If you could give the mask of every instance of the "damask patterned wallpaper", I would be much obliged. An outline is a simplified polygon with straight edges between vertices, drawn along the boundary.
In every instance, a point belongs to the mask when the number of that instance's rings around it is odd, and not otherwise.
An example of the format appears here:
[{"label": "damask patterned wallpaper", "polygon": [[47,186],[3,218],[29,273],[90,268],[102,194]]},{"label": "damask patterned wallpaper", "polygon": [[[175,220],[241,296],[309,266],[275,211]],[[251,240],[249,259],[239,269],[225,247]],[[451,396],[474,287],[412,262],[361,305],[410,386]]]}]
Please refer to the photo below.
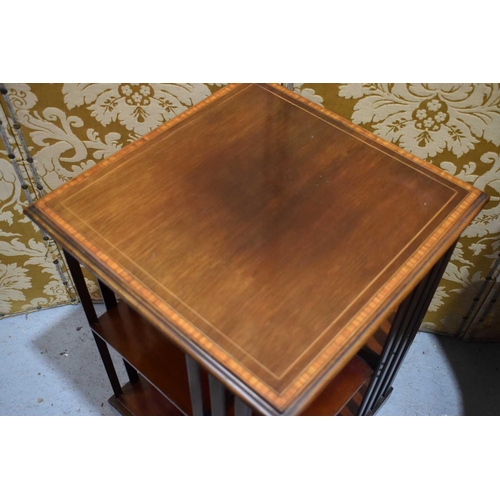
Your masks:
[{"label": "damask patterned wallpaper", "polygon": [[[8,149],[0,144],[0,315],[20,313],[75,301],[76,296],[56,245],[23,215],[22,210],[29,197],[36,199],[198,102],[217,90],[222,84],[118,84],[6,84],[7,95],[2,95],[0,115],[5,138],[12,149],[10,159]],[[491,338],[500,335],[500,322],[494,305],[498,294],[496,282],[500,242],[500,85],[493,84],[294,84],[295,91],[490,194],[490,203],[462,235],[423,325],[425,329],[453,335]],[[95,283],[87,273],[89,287],[97,299],[98,293]],[[8,102],[20,128],[9,115]]]}]

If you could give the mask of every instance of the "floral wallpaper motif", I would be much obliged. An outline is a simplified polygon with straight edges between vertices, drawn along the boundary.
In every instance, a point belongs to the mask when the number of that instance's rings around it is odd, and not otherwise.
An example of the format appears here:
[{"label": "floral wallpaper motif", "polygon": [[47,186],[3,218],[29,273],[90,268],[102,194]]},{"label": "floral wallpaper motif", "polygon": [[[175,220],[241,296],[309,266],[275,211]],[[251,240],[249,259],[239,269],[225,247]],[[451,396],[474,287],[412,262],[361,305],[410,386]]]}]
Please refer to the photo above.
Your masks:
[{"label": "floral wallpaper motif", "polygon": [[130,84],[63,84],[62,91],[67,108],[71,110],[84,105],[94,118],[103,125],[107,125],[113,121],[117,121],[127,129],[141,136],[157,127],[210,95],[211,91],[205,84]]},{"label": "floral wallpaper motif", "polygon": [[[482,329],[494,330],[500,321],[491,303],[496,301],[496,279],[500,244],[500,84],[333,84],[293,83],[293,90],[490,194],[490,200],[485,209],[464,232],[433,300],[423,326],[429,331],[480,338]],[[93,83],[89,84],[17,84],[5,85],[45,193],[52,190],[146,133],[212,94],[223,84],[123,83]],[[19,313],[75,301],[75,295],[56,245],[43,239],[43,234],[21,212],[27,202],[25,193],[4,148],[0,143],[0,315]],[[4,102],[1,98],[0,118],[29,190],[34,199],[40,196],[26,160]],[[87,273],[87,283],[95,299],[99,298],[95,280]]]},{"label": "floral wallpaper motif", "polygon": [[397,144],[411,153],[426,159],[431,158],[444,151],[450,151],[458,158],[475,148],[481,138],[496,146],[500,146],[500,95],[498,84],[347,84],[340,87],[339,96],[348,99],[356,99],[355,111],[350,118],[356,124],[370,126],[377,135]]},{"label": "floral wallpaper motif", "polygon": [[18,266],[14,263],[5,265],[0,263],[0,309],[10,313],[13,301],[24,301],[26,298],[24,294],[21,290],[31,288],[31,283],[30,278],[26,276],[27,269]]}]

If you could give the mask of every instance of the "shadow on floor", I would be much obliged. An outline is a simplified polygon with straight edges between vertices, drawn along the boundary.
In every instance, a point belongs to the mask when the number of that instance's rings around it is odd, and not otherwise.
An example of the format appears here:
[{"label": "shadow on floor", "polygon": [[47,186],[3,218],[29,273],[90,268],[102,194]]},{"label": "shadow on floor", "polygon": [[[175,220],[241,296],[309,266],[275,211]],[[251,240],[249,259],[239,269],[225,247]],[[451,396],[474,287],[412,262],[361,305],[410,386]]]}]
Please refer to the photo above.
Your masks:
[{"label": "shadow on floor", "polygon": [[[36,353],[42,355],[44,363],[59,372],[62,381],[67,390],[76,391],[87,401],[89,405],[105,415],[117,415],[106,401],[113,393],[101,360],[92,334],[86,318],[80,306],[67,306],[64,310],[64,314],[45,331],[34,339],[31,344]],[[110,349],[113,360],[119,377],[122,382],[126,380],[126,373],[120,356]],[[97,304],[96,309],[99,315],[104,311],[104,307]]]},{"label": "shadow on floor", "polygon": [[474,416],[500,415],[500,343],[465,342],[457,339],[436,335],[434,340],[439,343],[457,380],[462,397],[463,415]]}]

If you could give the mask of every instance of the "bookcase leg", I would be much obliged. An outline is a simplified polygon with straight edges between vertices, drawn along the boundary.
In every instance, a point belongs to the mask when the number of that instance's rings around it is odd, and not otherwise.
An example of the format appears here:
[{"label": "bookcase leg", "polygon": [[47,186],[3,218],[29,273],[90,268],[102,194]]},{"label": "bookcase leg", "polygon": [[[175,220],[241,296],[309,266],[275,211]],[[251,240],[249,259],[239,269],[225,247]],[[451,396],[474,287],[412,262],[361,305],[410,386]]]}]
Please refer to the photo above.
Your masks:
[{"label": "bookcase leg", "polygon": [[135,384],[135,383],[139,382],[139,376],[137,370],[130,365],[124,358],[123,360],[127,374],[131,384]]},{"label": "bookcase leg", "polygon": [[203,408],[203,404],[202,389],[200,367],[198,363],[188,355],[186,353],[186,365],[187,369],[189,386],[192,409],[193,416],[204,416]]},{"label": "bookcase leg", "polygon": [[78,294],[89,324],[93,323],[98,319],[89,293],[85,281],[80,264],[70,253],[63,249],[63,251],[68,267],[73,279]]},{"label": "bookcase leg", "polygon": [[94,338],[96,343],[104,365],[106,371],[114,393],[115,397],[118,398],[122,395],[122,389],[111,358],[108,347],[105,341],[101,339],[98,335],[94,334]]},{"label": "bookcase leg", "polygon": [[[97,320],[97,315],[87,288],[80,264],[77,259],[72,256],[69,252],[63,250],[66,261],[74,282],[83,308],[90,326]],[[114,393],[117,398],[122,394],[121,386],[113,364],[111,358],[107,344],[93,332],[94,337],[106,371]]]},{"label": "bookcase leg", "polygon": [[[118,305],[115,293],[106,285],[100,280],[98,280],[98,285],[105,305],[107,310],[110,310]],[[137,383],[139,380],[138,372],[127,362],[127,360],[123,359],[124,364],[131,384]]]},{"label": "bookcase leg", "polygon": [[392,385],[381,398],[379,398],[375,407],[367,413],[367,416],[372,416],[380,410],[384,405],[387,401],[393,390],[393,389]]},{"label": "bookcase leg", "polygon": [[411,294],[400,305],[397,312],[386,343],[382,352],[379,364],[375,370],[369,387],[360,407],[358,415],[373,415],[387,398],[391,391],[391,385],[414,339],[424,317],[454,249],[454,244],[448,251],[435,265],[427,275],[417,286]]},{"label": "bookcase leg", "polygon": [[251,416],[252,414],[252,409],[242,401],[239,397],[235,396],[235,416]]},{"label": "bookcase leg", "polygon": [[226,416],[225,393],[225,388],[213,375],[209,374],[210,398],[211,404],[212,416]]}]

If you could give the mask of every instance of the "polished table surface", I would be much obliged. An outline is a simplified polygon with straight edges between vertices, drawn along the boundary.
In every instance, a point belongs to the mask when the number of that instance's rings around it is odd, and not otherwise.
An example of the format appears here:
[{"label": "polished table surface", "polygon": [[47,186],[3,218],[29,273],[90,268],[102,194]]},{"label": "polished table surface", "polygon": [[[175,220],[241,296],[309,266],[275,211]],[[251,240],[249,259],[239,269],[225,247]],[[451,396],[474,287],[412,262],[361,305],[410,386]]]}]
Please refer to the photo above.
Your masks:
[{"label": "polished table surface", "polygon": [[244,399],[267,412],[298,412],[339,372],[387,316],[450,247],[487,200],[485,194],[278,85],[236,84],[230,85],[74,179],[28,208],[28,213],[125,300]]}]

